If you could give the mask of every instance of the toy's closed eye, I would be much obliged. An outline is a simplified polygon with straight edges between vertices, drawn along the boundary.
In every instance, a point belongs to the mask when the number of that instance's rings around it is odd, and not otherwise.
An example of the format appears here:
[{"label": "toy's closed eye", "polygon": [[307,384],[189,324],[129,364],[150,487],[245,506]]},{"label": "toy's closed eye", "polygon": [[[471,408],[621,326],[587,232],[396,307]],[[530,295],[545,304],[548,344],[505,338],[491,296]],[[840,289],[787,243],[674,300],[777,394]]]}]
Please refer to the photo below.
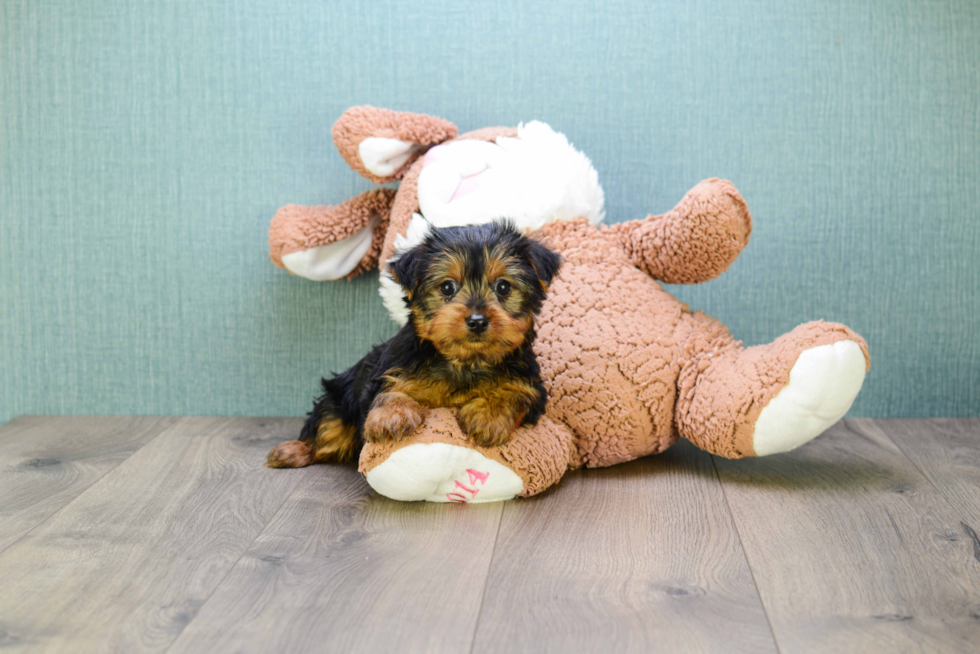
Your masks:
[{"label": "toy's closed eye", "polygon": [[443,296],[447,298],[451,297],[455,294],[457,290],[457,283],[451,280],[447,280],[440,284],[439,289]]}]

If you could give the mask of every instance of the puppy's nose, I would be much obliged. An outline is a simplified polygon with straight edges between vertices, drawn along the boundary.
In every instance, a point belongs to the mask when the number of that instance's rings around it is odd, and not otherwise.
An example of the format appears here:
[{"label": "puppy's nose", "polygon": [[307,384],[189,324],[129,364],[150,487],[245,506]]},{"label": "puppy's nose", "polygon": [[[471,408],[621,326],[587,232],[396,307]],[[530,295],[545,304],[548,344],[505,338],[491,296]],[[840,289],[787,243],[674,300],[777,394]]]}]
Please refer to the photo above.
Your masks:
[{"label": "puppy's nose", "polygon": [[465,321],[469,330],[477,334],[484,332],[488,328],[489,320],[484,315],[477,313],[473,313]]}]

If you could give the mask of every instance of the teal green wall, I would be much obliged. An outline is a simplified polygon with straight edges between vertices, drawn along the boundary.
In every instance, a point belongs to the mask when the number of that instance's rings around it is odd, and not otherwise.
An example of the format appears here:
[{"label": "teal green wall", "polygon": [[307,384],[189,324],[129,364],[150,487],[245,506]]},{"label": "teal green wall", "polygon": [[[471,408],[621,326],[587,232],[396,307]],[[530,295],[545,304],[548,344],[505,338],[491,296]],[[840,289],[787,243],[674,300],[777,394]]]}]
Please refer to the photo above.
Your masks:
[{"label": "teal green wall", "polygon": [[874,368],[851,414],[867,417],[980,414],[980,4],[974,0],[916,2],[741,0],[734,2],[446,2],[281,0],[71,2],[4,0],[0,17],[0,421],[22,413],[299,414],[307,409],[318,374],[345,367],[393,330],[376,294],[376,274],[350,283],[318,284],[289,276],[268,263],[266,225],[278,206],[287,203],[337,203],[370,186],[344,165],[328,138],[330,125],[348,105],[364,103],[442,115],[466,129],[540,118],[560,130],[593,159],[606,191],[610,222],[667,210],[702,177],[733,179],[752,209],[756,224],[749,247],[723,278],[699,287],[675,289],[682,299],[719,317],[749,345],[770,340],[801,322],[819,318],[846,322],[870,342]]}]

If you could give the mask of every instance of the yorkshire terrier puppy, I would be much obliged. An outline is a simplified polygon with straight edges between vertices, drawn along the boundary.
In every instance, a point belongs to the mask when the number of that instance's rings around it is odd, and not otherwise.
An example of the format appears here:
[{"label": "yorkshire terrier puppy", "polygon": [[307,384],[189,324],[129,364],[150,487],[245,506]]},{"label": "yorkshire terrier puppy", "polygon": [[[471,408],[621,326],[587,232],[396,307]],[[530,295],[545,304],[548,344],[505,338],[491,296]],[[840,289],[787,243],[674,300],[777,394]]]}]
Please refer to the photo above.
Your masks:
[{"label": "yorkshire terrier puppy", "polygon": [[422,424],[425,408],[458,407],[459,425],[479,446],[490,447],[506,443],[517,426],[534,424],[545,409],[546,394],[532,347],[535,338],[534,319],[562,262],[559,256],[537,241],[524,236],[507,220],[483,225],[432,229],[422,243],[406,252],[388,266],[389,273],[404,288],[410,320],[391,340],[375,347],[348,371],[322,382],[323,394],[315,403],[297,441],[281,442],[268,454],[269,467],[301,467],[320,462],[351,460],[359,451],[362,443],[404,438]]}]

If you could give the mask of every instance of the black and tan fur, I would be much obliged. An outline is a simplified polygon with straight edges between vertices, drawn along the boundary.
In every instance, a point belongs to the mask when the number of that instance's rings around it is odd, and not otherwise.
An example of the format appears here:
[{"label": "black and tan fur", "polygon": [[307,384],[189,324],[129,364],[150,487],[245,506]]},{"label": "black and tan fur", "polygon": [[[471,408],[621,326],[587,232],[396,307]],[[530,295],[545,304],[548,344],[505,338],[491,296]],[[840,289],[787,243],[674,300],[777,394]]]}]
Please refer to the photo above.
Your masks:
[{"label": "black and tan fur", "polygon": [[476,444],[487,447],[505,444],[518,426],[535,423],[545,410],[546,394],[532,348],[535,336],[534,318],[560,265],[560,257],[536,241],[520,234],[509,222],[499,221],[485,225],[432,229],[424,241],[391,263],[387,270],[404,289],[410,314],[409,322],[390,340],[376,347],[350,370],[322,382],[323,395],[316,401],[297,441],[282,442],[269,453],[268,464],[274,467],[300,467],[316,462],[351,460],[359,451],[362,442],[404,438],[423,423],[425,408],[458,407],[460,426]]}]

